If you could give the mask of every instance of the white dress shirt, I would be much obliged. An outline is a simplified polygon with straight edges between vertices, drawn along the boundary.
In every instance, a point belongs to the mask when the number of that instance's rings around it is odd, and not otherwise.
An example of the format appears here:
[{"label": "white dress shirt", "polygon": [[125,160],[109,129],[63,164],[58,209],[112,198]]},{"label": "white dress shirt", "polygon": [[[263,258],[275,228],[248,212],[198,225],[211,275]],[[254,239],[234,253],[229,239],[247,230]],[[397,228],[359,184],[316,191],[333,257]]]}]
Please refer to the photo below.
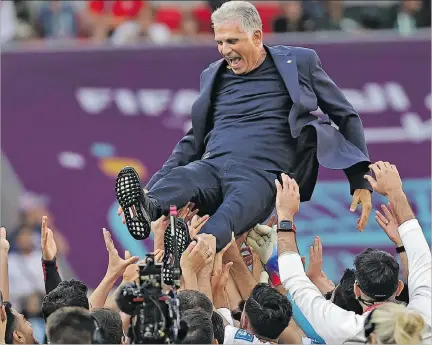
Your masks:
[{"label": "white dress shirt", "polygon": [[[364,330],[364,322],[369,312],[359,316],[353,312],[346,311],[327,300],[305,274],[300,255],[294,252],[286,252],[281,255],[278,260],[281,281],[283,285],[290,293],[293,299],[311,325],[327,344],[350,344],[365,343]],[[423,335],[423,343],[431,344],[431,316],[432,264],[431,253],[421,228],[417,220],[412,219],[399,226],[398,230],[407,254],[408,260],[409,275],[408,279],[409,299],[408,309],[418,312],[422,315],[426,324]]]}]

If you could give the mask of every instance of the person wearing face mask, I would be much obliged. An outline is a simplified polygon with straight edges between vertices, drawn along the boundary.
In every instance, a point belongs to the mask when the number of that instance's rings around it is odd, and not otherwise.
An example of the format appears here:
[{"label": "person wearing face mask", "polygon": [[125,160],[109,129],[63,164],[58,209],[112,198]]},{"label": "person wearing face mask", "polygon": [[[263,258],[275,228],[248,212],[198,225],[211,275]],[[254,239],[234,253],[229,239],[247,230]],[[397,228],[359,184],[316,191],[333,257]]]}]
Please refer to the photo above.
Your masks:
[{"label": "person wearing face mask", "polygon": [[[322,68],[320,60],[314,50],[299,47],[277,46],[270,47],[263,43],[262,21],[254,5],[245,1],[227,1],[211,15],[215,41],[222,58],[203,71],[200,78],[200,94],[192,108],[192,128],[177,145],[168,161],[151,179],[145,188],[149,192],[132,195],[140,184],[139,178],[128,167],[122,171],[117,180],[117,190],[132,184],[131,192],[118,192],[119,214],[123,214],[130,233],[137,239],[144,239],[150,234],[151,222],[168,213],[170,205],[181,207],[193,199],[202,214],[212,215],[200,232],[215,235],[218,251],[230,242],[232,231],[237,236],[267,219],[274,207],[275,182],[284,172],[296,178],[301,187],[301,201],[308,201],[311,197],[317,178],[319,165],[334,169],[343,169],[348,178],[353,199],[351,212],[361,203],[362,213],[357,226],[360,231],[364,228],[371,208],[371,186],[362,176],[368,172],[369,161],[362,124],[359,116],[340,90]],[[329,116],[323,119],[311,114],[318,107]],[[332,126],[330,119],[339,126],[339,130]],[[287,219],[285,226],[292,226]]]}]

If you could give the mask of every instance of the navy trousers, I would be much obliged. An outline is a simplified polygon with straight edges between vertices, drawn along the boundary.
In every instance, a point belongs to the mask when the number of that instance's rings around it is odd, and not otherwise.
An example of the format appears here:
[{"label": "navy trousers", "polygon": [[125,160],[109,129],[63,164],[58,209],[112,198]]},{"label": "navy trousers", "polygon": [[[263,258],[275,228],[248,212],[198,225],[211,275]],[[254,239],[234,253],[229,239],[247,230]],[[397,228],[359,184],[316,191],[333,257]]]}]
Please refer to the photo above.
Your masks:
[{"label": "navy trousers", "polygon": [[147,195],[158,208],[157,215],[168,214],[170,205],[175,205],[180,208],[190,201],[194,201],[202,214],[212,215],[200,232],[216,236],[218,251],[230,242],[233,231],[236,237],[248,230],[260,222],[266,220],[274,208],[276,193],[275,181],[277,177],[276,173],[254,168],[253,165],[237,160],[224,157],[219,157],[195,161],[185,166],[175,168],[154,184]]}]

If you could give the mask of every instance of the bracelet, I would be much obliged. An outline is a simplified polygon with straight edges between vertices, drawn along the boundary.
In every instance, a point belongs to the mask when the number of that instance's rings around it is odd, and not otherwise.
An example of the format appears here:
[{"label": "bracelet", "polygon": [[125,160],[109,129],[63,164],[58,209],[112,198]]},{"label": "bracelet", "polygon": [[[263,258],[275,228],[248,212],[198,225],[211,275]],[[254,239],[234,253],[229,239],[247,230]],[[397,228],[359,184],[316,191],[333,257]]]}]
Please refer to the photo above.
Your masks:
[{"label": "bracelet", "polygon": [[405,249],[403,245],[401,246],[400,246],[396,248],[396,252],[399,253],[405,252]]}]

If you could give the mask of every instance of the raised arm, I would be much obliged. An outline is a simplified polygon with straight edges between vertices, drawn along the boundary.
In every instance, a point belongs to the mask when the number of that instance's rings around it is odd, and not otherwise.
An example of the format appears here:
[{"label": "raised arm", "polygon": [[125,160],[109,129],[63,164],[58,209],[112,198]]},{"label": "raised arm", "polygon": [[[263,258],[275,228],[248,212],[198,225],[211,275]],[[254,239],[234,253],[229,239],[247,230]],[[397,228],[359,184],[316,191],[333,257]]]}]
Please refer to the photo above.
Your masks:
[{"label": "raised arm", "polygon": [[[338,127],[341,134],[367,157],[369,157],[362,122],[358,114],[339,88],[323,69],[319,57],[313,50],[309,61],[312,86],[317,98],[319,107]],[[366,224],[371,208],[371,197],[365,190],[373,191],[370,185],[362,176],[369,171],[368,162],[362,162],[343,170],[350,184],[350,191],[353,196],[353,201],[350,210],[355,211],[357,204],[362,203],[362,214],[358,224],[358,229],[362,231]]]},{"label": "raised arm", "polygon": [[[307,276],[297,247],[296,236],[295,232],[280,232],[278,234],[278,263],[280,275],[280,279],[284,287],[290,294],[294,302],[319,336],[328,344],[341,344],[354,335],[363,328],[363,318],[355,313],[344,310],[327,300]],[[286,175],[282,174],[282,185],[276,180],[277,193],[276,202],[276,206],[279,222],[283,220],[293,221],[294,215],[298,212],[300,201],[300,196],[297,183]]]},{"label": "raised arm", "polygon": [[370,166],[376,177],[365,176],[369,181],[376,192],[388,197],[393,212],[399,225],[398,230],[402,243],[405,248],[408,260],[408,278],[409,300],[408,308],[416,311],[422,314],[427,325],[431,327],[432,322],[431,318],[432,284],[432,259],[430,249],[428,245],[419,223],[414,214],[410,206],[402,187],[402,182],[396,167],[388,162],[380,161]]}]

